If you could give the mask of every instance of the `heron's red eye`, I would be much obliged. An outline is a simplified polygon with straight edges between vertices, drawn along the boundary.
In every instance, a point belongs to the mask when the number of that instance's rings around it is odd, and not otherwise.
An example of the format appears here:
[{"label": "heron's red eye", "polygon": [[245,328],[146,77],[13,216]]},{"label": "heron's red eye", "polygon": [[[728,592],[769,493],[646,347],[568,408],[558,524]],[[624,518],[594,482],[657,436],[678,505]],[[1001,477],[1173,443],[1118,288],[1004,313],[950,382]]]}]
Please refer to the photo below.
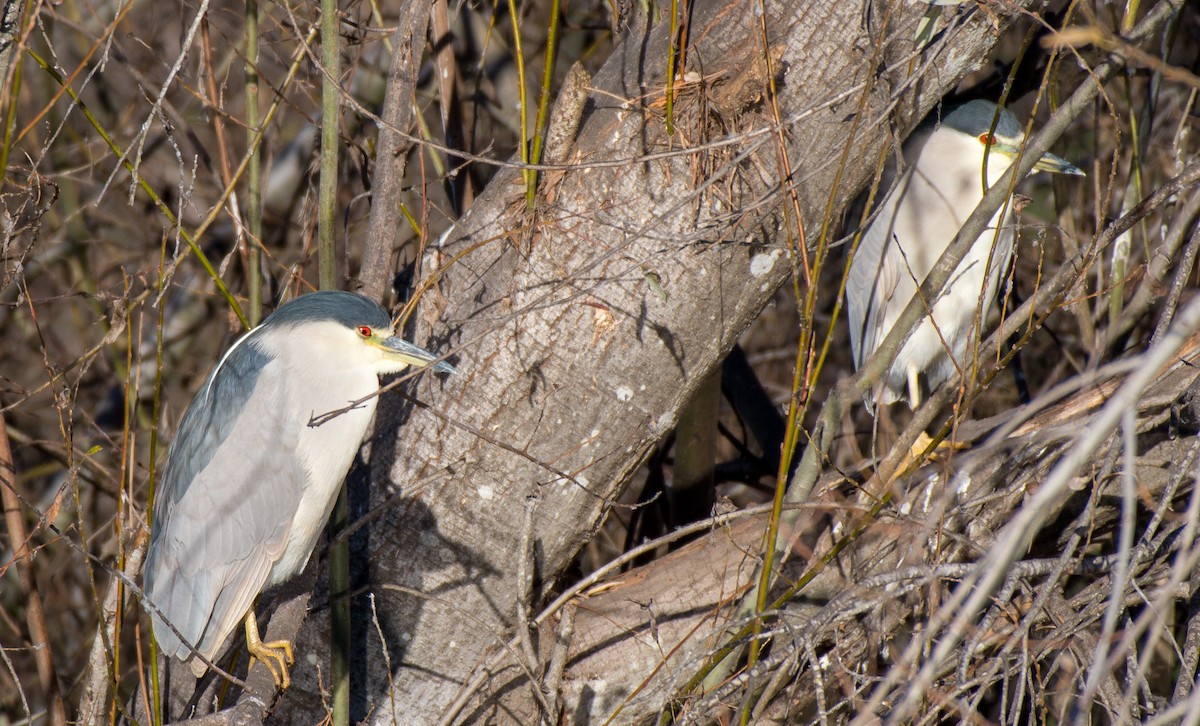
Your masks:
[{"label": "heron's red eye", "polygon": [[358,327],[357,331],[362,337],[367,338],[371,337],[372,333],[372,329],[368,326],[363,325]]},{"label": "heron's red eye", "polygon": [[986,145],[991,145],[995,143],[995,138],[992,134],[984,133],[980,134],[978,138],[980,142]]}]

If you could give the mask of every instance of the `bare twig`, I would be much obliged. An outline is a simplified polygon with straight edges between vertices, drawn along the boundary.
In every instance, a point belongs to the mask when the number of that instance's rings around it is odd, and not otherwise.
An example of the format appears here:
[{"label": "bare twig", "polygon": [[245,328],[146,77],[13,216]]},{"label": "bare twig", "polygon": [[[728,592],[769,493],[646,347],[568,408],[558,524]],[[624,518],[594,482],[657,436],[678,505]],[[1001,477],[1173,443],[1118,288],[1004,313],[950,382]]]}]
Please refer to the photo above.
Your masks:
[{"label": "bare twig", "polygon": [[518,580],[516,609],[517,615],[516,621],[517,637],[525,663],[525,669],[530,675],[530,689],[541,711],[543,720],[551,720],[553,712],[542,689],[541,670],[541,660],[537,644],[534,640],[537,624],[530,616],[530,604],[536,593],[534,580],[537,566],[534,533],[534,516],[539,498],[535,495],[526,496],[521,541],[521,552],[518,558],[517,576]]},{"label": "bare twig", "polygon": [[[1175,272],[1155,330],[1151,338],[1151,343],[1156,342],[1168,330],[1184,290],[1192,276],[1200,246],[1200,226],[1194,226],[1186,246],[1175,264]],[[1200,196],[1199,189],[1192,198]],[[1157,253],[1155,259],[1159,259]]]},{"label": "bare twig", "polygon": [[[88,671],[76,718],[81,724],[92,724],[100,721],[108,705],[109,687],[113,682],[114,675],[111,671],[112,656],[117,615],[124,606],[128,591],[120,585],[120,580],[113,579],[100,611],[100,624],[95,635],[88,661]],[[131,579],[140,572],[149,533],[143,528],[129,553],[124,569],[126,576]],[[118,601],[118,594],[124,594],[122,601]]]},{"label": "bare twig", "polygon": [[[414,115],[413,98],[421,46],[429,23],[429,6],[424,3],[408,0],[401,10],[399,28],[394,40],[392,62],[388,75],[387,90],[379,126],[375,169],[372,179],[372,201],[359,280],[364,294],[373,299],[382,300],[389,289],[393,268],[391,263],[395,237],[401,225],[400,200],[408,153],[414,142],[404,132],[411,126]],[[403,264],[417,259],[417,253],[405,253]]]},{"label": "bare twig", "polygon": [[542,686],[548,700],[549,712],[543,722],[545,726],[559,723],[561,715],[562,699],[561,689],[563,674],[573,634],[577,605],[572,602],[564,608],[556,632],[555,641]]},{"label": "bare twig", "polygon": [[34,575],[32,553],[30,549],[20,499],[16,491],[16,475],[3,414],[0,414],[0,500],[3,504],[5,520],[23,594],[27,625],[40,681],[46,701],[51,724],[55,726],[63,726],[66,722],[66,714],[54,665],[42,602]]},{"label": "bare twig", "polygon": [[[1195,300],[1181,313],[1171,333],[1158,345],[1143,356],[1143,367],[1134,373],[1104,408],[1092,427],[1085,431],[1032,498],[1002,530],[988,556],[981,561],[974,572],[957,587],[954,595],[932,618],[925,636],[916,640],[905,650],[904,663],[915,663],[930,638],[940,637],[916,677],[907,681],[903,697],[895,707],[894,715],[902,719],[914,709],[931,682],[938,664],[944,661],[969,628],[969,622],[987,602],[1019,553],[1023,551],[1048,514],[1056,509],[1055,503],[1069,491],[1067,486],[1083,464],[1114,428],[1166,362],[1170,361],[1187,336],[1200,325],[1200,300]],[[883,700],[905,675],[907,669],[895,668],[876,689],[860,718],[875,712]]]}]

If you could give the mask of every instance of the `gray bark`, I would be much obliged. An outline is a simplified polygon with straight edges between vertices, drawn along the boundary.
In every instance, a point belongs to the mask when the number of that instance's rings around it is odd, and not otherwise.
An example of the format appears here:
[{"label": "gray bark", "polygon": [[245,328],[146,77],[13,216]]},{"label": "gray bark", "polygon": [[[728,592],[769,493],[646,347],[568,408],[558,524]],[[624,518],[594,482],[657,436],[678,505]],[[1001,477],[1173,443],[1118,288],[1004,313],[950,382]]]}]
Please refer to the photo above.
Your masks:
[{"label": "gray bark", "polygon": [[395,269],[392,258],[396,234],[403,221],[399,208],[407,157],[412,145],[398,134],[396,130],[407,130],[412,123],[414,102],[413,96],[420,54],[429,22],[429,11],[427,3],[409,0],[401,13],[399,31],[393,36],[394,50],[381,118],[386,123],[380,127],[377,143],[377,158],[373,180],[370,224],[360,274],[361,292],[374,300],[382,300],[388,292]]}]

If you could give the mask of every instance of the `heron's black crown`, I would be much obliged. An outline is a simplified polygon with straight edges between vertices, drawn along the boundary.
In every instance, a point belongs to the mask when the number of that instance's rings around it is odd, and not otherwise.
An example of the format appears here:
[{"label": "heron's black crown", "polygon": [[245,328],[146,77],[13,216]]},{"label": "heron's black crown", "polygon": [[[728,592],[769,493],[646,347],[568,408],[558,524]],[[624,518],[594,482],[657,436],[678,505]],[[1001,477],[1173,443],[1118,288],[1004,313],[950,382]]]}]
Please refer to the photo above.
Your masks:
[{"label": "heron's black crown", "polygon": [[[946,113],[942,120],[944,125],[972,136],[987,132],[996,114],[996,104],[982,99],[976,99],[955,107]],[[1001,108],[994,133],[1002,139],[1018,139],[1024,137],[1024,130],[1015,116],[1008,109]]]},{"label": "heron's black crown", "polygon": [[352,329],[362,325],[385,331],[391,329],[391,320],[387,312],[375,302],[359,294],[342,291],[322,291],[304,295],[284,304],[264,321],[263,326],[293,326],[310,322],[333,321]]}]

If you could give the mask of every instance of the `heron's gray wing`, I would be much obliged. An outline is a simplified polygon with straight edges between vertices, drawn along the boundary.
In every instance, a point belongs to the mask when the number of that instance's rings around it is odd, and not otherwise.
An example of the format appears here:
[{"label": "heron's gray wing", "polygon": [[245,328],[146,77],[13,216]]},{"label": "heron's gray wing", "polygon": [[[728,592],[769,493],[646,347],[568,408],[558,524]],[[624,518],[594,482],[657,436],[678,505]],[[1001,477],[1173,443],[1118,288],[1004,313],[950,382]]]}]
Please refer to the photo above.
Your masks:
[{"label": "heron's gray wing", "polygon": [[[155,634],[164,653],[186,659],[190,653],[175,634],[160,622],[163,616],[201,653],[211,659],[249,608],[287,542],[305,476],[295,451],[303,422],[290,420],[283,364],[273,360],[258,370],[252,391],[241,408],[225,420],[226,434],[190,482],[177,482],[170,501],[156,519],[151,555],[147,559],[147,595],[162,615],[155,617]],[[218,371],[214,383],[219,383],[224,371]]]},{"label": "heron's gray wing", "polygon": [[[258,376],[271,359],[259,349],[257,343],[258,331],[251,331],[234,344],[210,374],[181,420],[179,429],[171,445],[168,463],[156,492],[154,507],[155,521],[176,504],[232,431],[232,422],[247,404],[255,388]],[[157,535],[157,526],[152,534]]]},{"label": "heron's gray wing", "polygon": [[886,332],[879,330],[879,310],[892,297],[900,276],[897,268],[889,263],[887,250],[895,219],[895,189],[884,201],[877,216],[864,233],[854,256],[847,278],[845,295],[854,365],[857,370],[873,352]]}]

